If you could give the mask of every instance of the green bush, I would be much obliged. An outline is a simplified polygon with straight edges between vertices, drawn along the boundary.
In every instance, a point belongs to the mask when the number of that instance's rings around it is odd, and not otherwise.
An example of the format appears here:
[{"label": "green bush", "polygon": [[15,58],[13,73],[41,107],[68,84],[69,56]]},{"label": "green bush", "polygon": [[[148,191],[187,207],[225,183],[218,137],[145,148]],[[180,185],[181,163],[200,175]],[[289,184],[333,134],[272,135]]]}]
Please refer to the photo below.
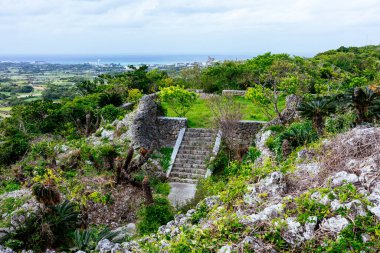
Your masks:
[{"label": "green bush", "polygon": [[282,146],[284,139],[288,140],[292,150],[300,146],[302,146],[317,140],[318,136],[315,130],[314,130],[310,121],[304,121],[302,122],[297,122],[290,125],[287,129],[282,132],[275,138],[273,146],[273,150],[276,154],[278,159],[281,160],[282,158]]},{"label": "green bush", "polygon": [[17,190],[19,190],[21,187],[19,183],[13,180],[5,180],[0,182],[0,194],[6,193],[7,192],[11,192]]},{"label": "green bush", "polygon": [[111,104],[104,106],[101,110],[101,114],[104,120],[111,122],[117,119],[125,114],[125,110],[121,108],[115,106]]},{"label": "green bush", "polygon": [[157,194],[161,194],[167,196],[169,195],[171,188],[170,184],[168,183],[161,182],[154,185],[153,186],[153,187],[155,191]]},{"label": "green bush", "polygon": [[[20,251],[23,249],[30,249],[36,252],[44,252],[46,248],[59,248],[57,247],[66,248],[71,244],[71,239],[68,235],[72,234],[76,228],[79,216],[78,206],[68,201],[66,201],[55,206],[51,206],[49,209],[41,210],[37,213],[32,213],[27,217],[22,226],[19,227],[2,239],[1,243],[13,245],[15,251]],[[21,244],[17,242],[23,242]]]},{"label": "green bush", "polygon": [[261,154],[259,150],[255,147],[250,147],[248,150],[247,154],[243,157],[243,163],[249,163],[247,162],[254,163],[255,161],[260,155]]},{"label": "green bush", "polygon": [[184,117],[191,108],[198,96],[195,92],[191,92],[186,90],[182,87],[178,86],[169,86],[171,87],[162,88],[160,91],[159,96],[161,101],[167,103],[169,107],[173,110],[178,117]]},{"label": "green bush", "polygon": [[344,132],[348,130],[354,126],[356,119],[356,114],[352,112],[348,112],[343,114],[338,114],[327,118],[326,121],[326,129],[328,133],[332,133],[334,134]]},{"label": "green bush", "polygon": [[173,219],[173,210],[168,199],[166,197],[156,196],[154,198],[154,204],[146,206],[141,209],[139,213],[139,221],[137,226],[139,233],[143,235],[152,233],[156,232],[159,227]]},{"label": "green bush", "polygon": [[229,162],[229,157],[226,151],[225,151],[223,147],[218,153],[214,159],[209,162],[207,167],[211,170],[214,175],[218,175],[224,172],[224,169],[228,166]]},{"label": "green bush", "polygon": [[160,149],[161,156],[160,157],[160,163],[165,173],[169,169],[171,160],[171,156],[173,151],[173,148],[169,148],[165,147]]}]

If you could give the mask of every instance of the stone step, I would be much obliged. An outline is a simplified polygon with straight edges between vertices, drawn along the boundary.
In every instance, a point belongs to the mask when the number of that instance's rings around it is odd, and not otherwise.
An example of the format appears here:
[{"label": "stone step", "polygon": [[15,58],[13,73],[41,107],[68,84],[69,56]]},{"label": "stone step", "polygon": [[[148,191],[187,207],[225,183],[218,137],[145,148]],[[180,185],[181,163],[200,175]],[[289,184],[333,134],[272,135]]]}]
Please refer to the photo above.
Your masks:
[{"label": "stone step", "polygon": [[179,164],[197,164],[202,165],[200,164],[205,164],[205,160],[197,160],[193,159],[181,158],[176,158],[174,165]]},{"label": "stone step", "polygon": [[184,145],[186,144],[182,145],[181,146],[179,150],[194,150],[203,151],[210,152],[211,150],[211,148],[206,146],[197,146],[197,147],[190,145]]},{"label": "stone step", "polygon": [[184,138],[199,138],[197,139],[202,138],[212,138],[213,136],[212,134],[206,133],[185,133]]},{"label": "stone step", "polygon": [[176,159],[185,159],[200,160],[204,161],[208,156],[208,154],[201,155],[195,154],[184,154],[180,152],[181,153],[177,154]]},{"label": "stone step", "polygon": [[197,182],[197,180],[195,179],[184,178],[170,177],[169,180],[171,182],[178,182],[185,183],[196,184]]},{"label": "stone step", "polygon": [[188,145],[190,143],[191,147],[194,144],[198,145],[199,143],[203,145],[209,145],[214,143],[215,141],[215,139],[213,138],[185,138],[182,140],[182,144],[184,145]]},{"label": "stone step", "polygon": [[216,131],[212,129],[202,128],[189,128],[188,127],[187,132],[194,132],[209,133],[213,133]]},{"label": "stone step", "polygon": [[173,168],[188,168],[203,169],[207,169],[206,165],[204,164],[191,164],[183,163],[185,164],[181,163],[174,163]]},{"label": "stone step", "polygon": [[186,172],[172,172],[171,175],[173,177],[188,179],[194,179],[203,178],[204,176],[204,174],[184,173]]},{"label": "stone step", "polygon": [[187,146],[193,146],[193,147],[195,146],[209,148],[213,147],[214,143],[214,141],[198,140],[191,139],[189,140],[183,140],[182,145]]},{"label": "stone step", "polygon": [[171,173],[176,172],[192,173],[199,174],[203,174],[203,175],[205,174],[207,170],[203,168],[192,168],[178,167],[174,167]]},{"label": "stone step", "polygon": [[206,156],[210,154],[211,153],[210,150],[204,149],[200,149],[193,147],[195,148],[189,149],[185,149],[181,148],[178,153],[178,154],[195,155],[202,155]]}]

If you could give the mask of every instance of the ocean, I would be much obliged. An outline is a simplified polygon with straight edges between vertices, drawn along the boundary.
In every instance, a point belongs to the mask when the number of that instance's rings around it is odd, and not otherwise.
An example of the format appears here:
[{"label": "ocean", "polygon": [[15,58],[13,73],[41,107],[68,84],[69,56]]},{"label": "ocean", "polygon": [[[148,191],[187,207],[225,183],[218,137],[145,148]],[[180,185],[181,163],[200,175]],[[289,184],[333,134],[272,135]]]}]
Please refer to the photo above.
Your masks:
[{"label": "ocean", "polygon": [[109,64],[111,63],[125,65],[123,66],[132,65],[138,65],[145,64],[149,65],[160,64],[165,65],[179,63],[206,62],[209,56],[219,61],[228,60],[242,60],[254,57],[254,55],[0,55],[0,61],[21,62],[42,62],[62,64],[77,64],[90,63]]}]

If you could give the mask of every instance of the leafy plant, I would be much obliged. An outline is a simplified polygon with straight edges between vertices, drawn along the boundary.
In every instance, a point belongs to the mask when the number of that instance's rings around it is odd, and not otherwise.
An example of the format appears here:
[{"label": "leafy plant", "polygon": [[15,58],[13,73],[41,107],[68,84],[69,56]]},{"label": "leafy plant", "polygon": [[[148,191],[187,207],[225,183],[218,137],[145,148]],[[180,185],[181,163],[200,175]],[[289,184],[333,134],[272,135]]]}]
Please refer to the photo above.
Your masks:
[{"label": "leafy plant", "polygon": [[197,98],[198,96],[196,93],[185,90],[183,87],[177,86],[169,86],[171,87],[166,87],[161,89],[159,95],[161,101],[167,103],[170,108],[175,112],[178,117],[184,117],[191,108],[191,107]]},{"label": "leafy plant", "polygon": [[318,98],[311,101],[306,101],[301,103],[298,108],[298,111],[300,111],[301,116],[312,120],[314,130],[319,134],[317,135],[321,135],[323,134],[324,124],[324,118],[328,115],[335,111],[335,107],[330,99],[324,98]]},{"label": "leafy plant", "polygon": [[274,141],[273,147],[275,152],[276,152],[277,158],[281,159],[283,158],[282,151],[283,146],[282,145],[284,140],[287,140],[290,145],[291,149],[293,150],[298,147],[312,142],[318,139],[318,135],[314,130],[310,121],[306,121],[302,122],[292,123],[288,128],[277,136]]},{"label": "leafy plant", "polygon": [[173,211],[169,201],[166,197],[155,196],[153,205],[148,205],[142,208],[139,212],[139,221],[137,225],[138,231],[142,234],[147,234],[152,233],[157,231],[158,227],[168,222],[173,219]]}]

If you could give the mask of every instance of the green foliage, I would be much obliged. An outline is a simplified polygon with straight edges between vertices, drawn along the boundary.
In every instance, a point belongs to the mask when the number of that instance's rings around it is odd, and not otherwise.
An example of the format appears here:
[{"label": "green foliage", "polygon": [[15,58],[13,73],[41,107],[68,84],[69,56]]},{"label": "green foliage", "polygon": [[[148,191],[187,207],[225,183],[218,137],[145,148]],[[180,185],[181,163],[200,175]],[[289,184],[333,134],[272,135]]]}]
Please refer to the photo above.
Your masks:
[{"label": "green foliage", "polygon": [[[102,229],[97,227],[93,227],[85,230],[76,229],[74,233],[73,240],[75,247],[76,250],[89,251],[94,250],[96,247],[99,241],[106,239],[110,240],[111,242],[118,243],[122,242],[124,238],[120,237],[120,233],[113,231],[112,231],[107,227],[106,227]],[[116,238],[119,237],[119,239]]]},{"label": "green foliage", "polygon": [[165,173],[168,170],[170,165],[172,152],[173,152],[173,148],[167,147],[165,147],[160,149],[160,163]]},{"label": "green foliage", "polygon": [[347,131],[354,126],[356,119],[356,114],[351,111],[341,114],[337,114],[326,118],[326,124],[325,122],[327,132],[335,134]]},{"label": "green foliage", "polygon": [[169,195],[171,188],[170,184],[169,183],[161,182],[159,183],[158,183],[154,185],[153,186],[154,191],[155,189],[155,193],[160,194],[167,196]]},{"label": "green foliage", "polygon": [[139,101],[142,97],[143,95],[139,89],[132,89],[128,90],[128,99],[127,97],[128,102],[135,102]]},{"label": "green foliage", "polygon": [[0,183],[0,194],[6,193],[7,192],[11,192],[17,190],[19,190],[21,187],[19,183],[14,180],[2,180]]},{"label": "green foliage", "polygon": [[209,211],[206,204],[204,202],[200,202],[199,207],[198,205],[195,214],[194,212],[191,218],[191,222],[194,224],[199,223],[200,220],[206,217]]},{"label": "green foliage", "polygon": [[12,250],[31,249],[36,252],[41,252],[50,247],[67,247],[71,241],[68,235],[74,232],[78,219],[79,212],[77,210],[77,206],[70,202],[66,201],[55,206],[51,206],[50,209],[42,210],[37,213],[31,213],[26,219],[22,226],[19,227],[2,239],[5,244],[15,242],[22,242],[22,244],[17,243]]},{"label": "green foliage", "polygon": [[19,198],[9,197],[10,198],[6,198],[0,201],[0,210],[2,214],[7,214],[11,213],[21,206],[25,202],[23,199]]},{"label": "green foliage", "polygon": [[253,164],[257,158],[261,155],[261,152],[255,147],[249,147],[247,154],[243,157],[243,163],[249,163]]},{"label": "green foliage", "polygon": [[13,123],[8,125],[6,120],[0,122],[0,132],[2,135],[0,145],[0,165],[8,165],[16,161],[25,154],[29,147],[29,141],[30,137],[26,134],[18,129],[13,127]]},{"label": "green foliage", "polygon": [[42,98],[45,100],[51,100],[66,99],[75,97],[75,95],[77,95],[76,91],[69,86],[63,85],[49,84],[46,89],[42,91]]},{"label": "green foliage", "polygon": [[214,175],[216,174],[217,175],[223,172],[226,167],[228,167],[229,161],[229,157],[227,153],[223,147],[222,147],[214,159],[210,160],[207,166],[208,169],[211,170]]},{"label": "green foliage", "polygon": [[101,110],[101,114],[102,118],[108,122],[112,122],[125,114],[125,110],[121,108],[115,106],[111,104],[104,106]]},{"label": "green foliage", "polygon": [[282,159],[282,144],[285,139],[288,140],[293,150],[298,147],[302,146],[317,140],[318,136],[314,129],[313,129],[310,121],[305,121],[303,122],[297,122],[292,124],[284,131],[277,136],[274,141],[273,147],[276,154],[279,159]]},{"label": "green foliage", "polygon": [[[380,232],[380,225],[374,216],[368,213],[367,216],[357,216],[354,221],[341,231],[337,240],[328,240],[324,247],[320,246],[317,249],[317,251],[330,252],[343,252],[350,248],[354,252],[360,252],[364,251],[369,252],[374,252],[373,250],[379,248],[380,244],[379,238]],[[362,234],[366,234],[372,239],[364,243],[362,238]]]},{"label": "green foliage", "polygon": [[296,208],[292,209],[287,212],[290,215],[298,215],[297,217],[298,221],[302,224],[304,224],[309,221],[309,217],[315,216],[320,220],[321,220],[330,214],[329,206],[321,204],[318,201],[311,198],[310,197],[311,194],[309,192],[302,194],[294,200],[295,204],[296,204]]},{"label": "green foliage", "polygon": [[198,96],[196,93],[185,90],[183,87],[177,86],[169,86],[171,87],[162,88],[160,91],[159,96],[162,102],[163,102],[167,103],[170,108],[175,112],[178,117],[184,117],[191,108],[193,104],[196,100]]},{"label": "green foliage", "polygon": [[324,117],[334,112],[335,110],[335,106],[329,98],[318,98],[311,101],[304,101],[299,105],[298,110],[300,112],[301,116],[312,120],[314,130],[320,135],[324,134],[323,133],[324,125]]},{"label": "green foliage", "polygon": [[274,115],[274,113],[272,109],[273,105],[272,101],[274,98],[274,94],[272,90],[270,89],[257,84],[252,85],[254,86],[248,88],[245,96],[246,98],[254,103],[256,107],[261,108],[264,110],[268,118],[272,118]]},{"label": "green foliage", "polygon": [[139,213],[139,221],[137,225],[138,230],[140,234],[147,234],[152,233],[157,231],[158,227],[168,222],[173,219],[173,211],[169,201],[166,197],[156,196],[154,198],[154,204],[146,206],[141,209]]}]

